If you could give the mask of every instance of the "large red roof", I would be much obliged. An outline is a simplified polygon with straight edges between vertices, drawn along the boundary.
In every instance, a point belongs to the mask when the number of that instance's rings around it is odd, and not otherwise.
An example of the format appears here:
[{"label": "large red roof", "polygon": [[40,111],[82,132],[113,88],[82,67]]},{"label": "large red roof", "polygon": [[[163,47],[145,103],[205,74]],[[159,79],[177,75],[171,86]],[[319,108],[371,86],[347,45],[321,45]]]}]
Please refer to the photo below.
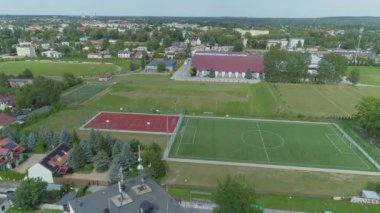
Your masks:
[{"label": "large red roof", "polygon": [[3,113],[0,113],[0,127],[2,126],[6,126],[16,121],[15,119]]},{"label": "large red roof", "polygon": [[221,71],[232,72],[236,72],[243,73],[250,69],[254,72],[259,73],[264,73],[264,62],[263,57],[255,56],[225,56],[203,55],[196,55],[192,57],[192,67],[193,67],[200,71],[205,71],[212,68],[216,71],[223,72]]}]

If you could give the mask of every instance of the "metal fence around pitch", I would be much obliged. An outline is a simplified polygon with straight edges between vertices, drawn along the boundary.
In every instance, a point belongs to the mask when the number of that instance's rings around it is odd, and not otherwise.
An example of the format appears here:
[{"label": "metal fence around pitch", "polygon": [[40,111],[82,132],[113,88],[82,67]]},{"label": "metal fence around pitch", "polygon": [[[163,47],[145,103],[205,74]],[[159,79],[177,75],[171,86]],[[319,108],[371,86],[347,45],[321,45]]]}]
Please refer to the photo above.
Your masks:
[{"label": "metal fence around pitch", "polygon": [[175,140],[178,133],[182,125],[182,123],[184,119],[185,115],[180,113],[178,122],[168,142],[168,144],[166,148],[163,156],[163,160],[167,160],[169,157],[169,155]]}]

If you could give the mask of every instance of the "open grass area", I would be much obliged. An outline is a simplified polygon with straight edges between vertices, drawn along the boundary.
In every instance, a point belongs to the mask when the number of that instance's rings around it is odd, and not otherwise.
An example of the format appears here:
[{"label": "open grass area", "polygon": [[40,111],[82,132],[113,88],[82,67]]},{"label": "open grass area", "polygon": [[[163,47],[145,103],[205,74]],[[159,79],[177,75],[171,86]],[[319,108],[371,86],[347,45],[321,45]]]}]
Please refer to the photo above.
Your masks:
[{"label": "open grass area", "polygon": [[174,162],[169,162],[169,172],[168,177],[165,181],[170,187],[195,189],[207,191],[211,191],[216,190],[218,181],[223,181],[227,175],[235,176],[240,175],[245,176],[248,183],[252,185],[259,194],[271,194],[309,196],[321,196],[325,197],[336,196],[346,196],[359,195],[360,191],[364,189],[368,182],[378,182],[379,176],[354,175],[333,173],[315,172],[289,170],[233,166],[198,164]]},{"label": "open grass area", "polygon": [[106,83],[100,82],[96,82],[98,83],[85,83],[76,87],[62,95],[61,99],[65,104],[70,105],[75,105],[82,104],[101,92],[102,91],[107,88],[111,85]]},{"label": "open grass area", "polygon": [[380,97],[380,88],[368,87],[359,87],[339,85],[324,85],[302,84],[275,84],[273,89],[280,97],[286,107],[287,116],[300,116],[298,115],[307,116],[321,117],[340,116],[348,116],[353,115],[356,111],[355,107],[363,97],[369,96]]},{"label": "open grass area", "polygon": [[350,145],[347,139],[343,138],[342,133],[331,124],[292,122],[269,120],[262,120],[219,118],[195,117],[185,117],[180,128],[170,153],[170,157],[175,158],[236,162],[294,166],[371,171],[376,169],[360,152],[356,150],[354,145]]},{"label": "open grass area", "polygon": [[373,85],[380,85],[380,67],[366,66],[359,66],[357,67],[349,67],[348,71],[350,72],[352,69],[357,68],[360,70],[360,78],[359,83]]},{"label": "open grass area", "polygon": [[96,76],[100,73],[107,72],[114,72],[118,69],[115,65],[109,64],[97,64],[62,62],[38,61],[13,61],[9,62],[0,62],[0,72],[3,72],[7,74],[11,74],[16,75],[22,72],[26,69],[30,69],[35,76],[61,76],[65,73],[71,73],[77,76],[92,77]]},{"label": "open grass area", "polygon": [[[349,208],[349,213],[358,213],[367,212],[380,213],[380,208],[376,205],[372,205],[354,204],[347,201],[335,201],[330,198],[314,198],[308,197],[286,196],[262,195],[257,195],[256,203],[264,208],[271,209],[298,211],[311,212],[318,212],[331,211],[335,213],[346,213]],[[189,189],[173,188],[169,188],[168,192],[172,196],[178,199],[185,200],[190,200],[193,191],[201,191],[203,190]],[[206,199],[210,198],[209,197],[201,197],[200,199]],[[195,200],[200,198],[196,197],[195,196]]]}]

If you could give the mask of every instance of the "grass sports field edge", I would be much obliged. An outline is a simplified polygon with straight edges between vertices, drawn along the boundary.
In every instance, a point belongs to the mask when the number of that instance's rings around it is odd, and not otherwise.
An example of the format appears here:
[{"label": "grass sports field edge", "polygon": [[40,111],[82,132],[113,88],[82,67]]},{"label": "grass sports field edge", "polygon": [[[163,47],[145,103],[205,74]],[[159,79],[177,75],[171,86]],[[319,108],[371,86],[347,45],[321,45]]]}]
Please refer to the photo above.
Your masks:
[{"label": "grass sports field edge", "polygon": [[[337,124],[328,122],[316,122],[277,120],[211,117],[186,116],[184,123],[179,122],[180,127],[172,136],[165,151],[164,159],[170,161],[211,164],[228,165],[235,165],[261,167],[298,170],[336,172],[356,174],[360,174],[379,175],[380,166],[347,134]],[[218,134],[223,131],[229,134],[239,133],[244,142],[243,133],[248,127],[247,139],[256,138],[254,141],[259,141],[262,147],[255,147],[259,143],[245,144],[254,147],[244,160],[239,153],[238,155],[240,159],[234,159],[228,151],[235,149],[226,143],[212,144],[207,144],[207,146],[222,147],[227,145],[227,153],[218,147],[216,153],[221,152],[222,158],[213,157],[213,149],[207,150],[206,146],[201,146],[200,149],[206,149],[204,152],[197,150],[190,144],[199,143],[204,143],[204,141],[194,138],[196,134],[201,134],[203,138],[211,137],[210,141],[220,141],[230,136],[224,134],[220,137],[208,135],[218,135],[212,130],[202,130],[205,126],[187,126],[186,119],[191,119],[216,120],[221,124],[215,124],[216,129],[218,125],[224,127],[221,129],[215,130]],[[314,155],[317,157],[330,158],[331,161],[339,161],[340,158],[344,158],[352,164],[335,162],[325,165],[319,165],[317,159],[304,159],[298,157],[305,157],[301,155],[297,157],[297,149],[311,152],[303,143],[300,147],[294,146],[290,143],[297,143],[297,138],[301,138],[298,142],[302,142],[302,135],[296,135],[300,132],[293,130],[298,128],[312,134],[319,140],[313,142],[311,149],[316,149],[317,151],[313,153],[307,153],[307,155]],[[180,146],[184,146],[186,150],[190,150],[190,152],[195,152],[195,156],[191,154],[179,155],[182,151]],[[262,157],[252,159],[249,155],[252,155],[252,150],[255,155],[259,155],[258,150],[262,152]],[[221,123],[219,121],[238,121],[230,125]],[[290,129],[277,124],[286,124],[286,126],[296,125],[296,128]],[[297,136],[289,136],[284,133],[284,128]],[[280,148],[282,153],[273,152],[273,148]],[[270,161],[269,155],[278,160],[273,162]],[[295,160],[286,155],[296,155]],[[256,127],[256,130],[251,130],[253,123]],[[306,134],[306,141],[311,141]],[[233,126],[241,126],[233,130]],[[278,140],[272,144],[267,142]],[[311,160],[311,163],[307,164],[307,160]],[[212,126],[209,122],[206,126]],[[236,137],[230,139],[236,141]],[[326,149],[330,152],[322,152]],[[285,140],[288,144],[284,146]],[[181,134],[181,130],[186,132]],[[242,148],[247,150],[247,146]],[[282,154],[285,158],[281,157]]]}]

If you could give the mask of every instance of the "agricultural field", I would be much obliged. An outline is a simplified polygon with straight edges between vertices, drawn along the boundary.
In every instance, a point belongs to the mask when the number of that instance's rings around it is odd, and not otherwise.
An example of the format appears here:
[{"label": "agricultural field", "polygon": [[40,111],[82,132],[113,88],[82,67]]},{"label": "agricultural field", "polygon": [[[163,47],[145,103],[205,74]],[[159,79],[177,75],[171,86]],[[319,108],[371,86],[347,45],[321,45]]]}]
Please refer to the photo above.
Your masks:
[{"label": "agricultural field", "polygon": [[64,103],[68,105],[79,105],[84,103],[101,92],[107,88],[108,88],[112,85],[105,83],[100,82],[98,83],[87,82],[83,84],[71,89],[65,93],[63,94],[61,98]]},{"label": "agricultural field", "polygon": [[360,78],[359,83],[371,85],[380,85],[380,67],[366,66],[359,66],[357,67],[349,67],[348,71],[349,73],[352,69],[357,68],[360,70]]},{"label": "agricultural field", "polygon": [[62,62],[40,61],[9,61],[5,62],[0,62],[0,72],[3,72],[7,74],[11,74],[16,75],[22,72],[26,69],[30,69],[35,76],[56,76],[61,77],[65,73],[71,73],[75,75],[75,76],[92,77],[96,76],[100,73],[107,72],[113,72],[117,71],[118,67],[114,65],[110,64],[90,64],[82,63]]},{"label": "agricultural field", "polygon": [[219,161],[226,162],[253,163],[262,164],[339,169],[373,171],[378,171],[356,148],[354,144],[351,144],[333,124],[325,123],[295,122],[268,120],[259,120],[227,118],[185,117],[182,123],[181,127],[176,135],[175,140],[170,152],[170,157],[172,158]]}]

